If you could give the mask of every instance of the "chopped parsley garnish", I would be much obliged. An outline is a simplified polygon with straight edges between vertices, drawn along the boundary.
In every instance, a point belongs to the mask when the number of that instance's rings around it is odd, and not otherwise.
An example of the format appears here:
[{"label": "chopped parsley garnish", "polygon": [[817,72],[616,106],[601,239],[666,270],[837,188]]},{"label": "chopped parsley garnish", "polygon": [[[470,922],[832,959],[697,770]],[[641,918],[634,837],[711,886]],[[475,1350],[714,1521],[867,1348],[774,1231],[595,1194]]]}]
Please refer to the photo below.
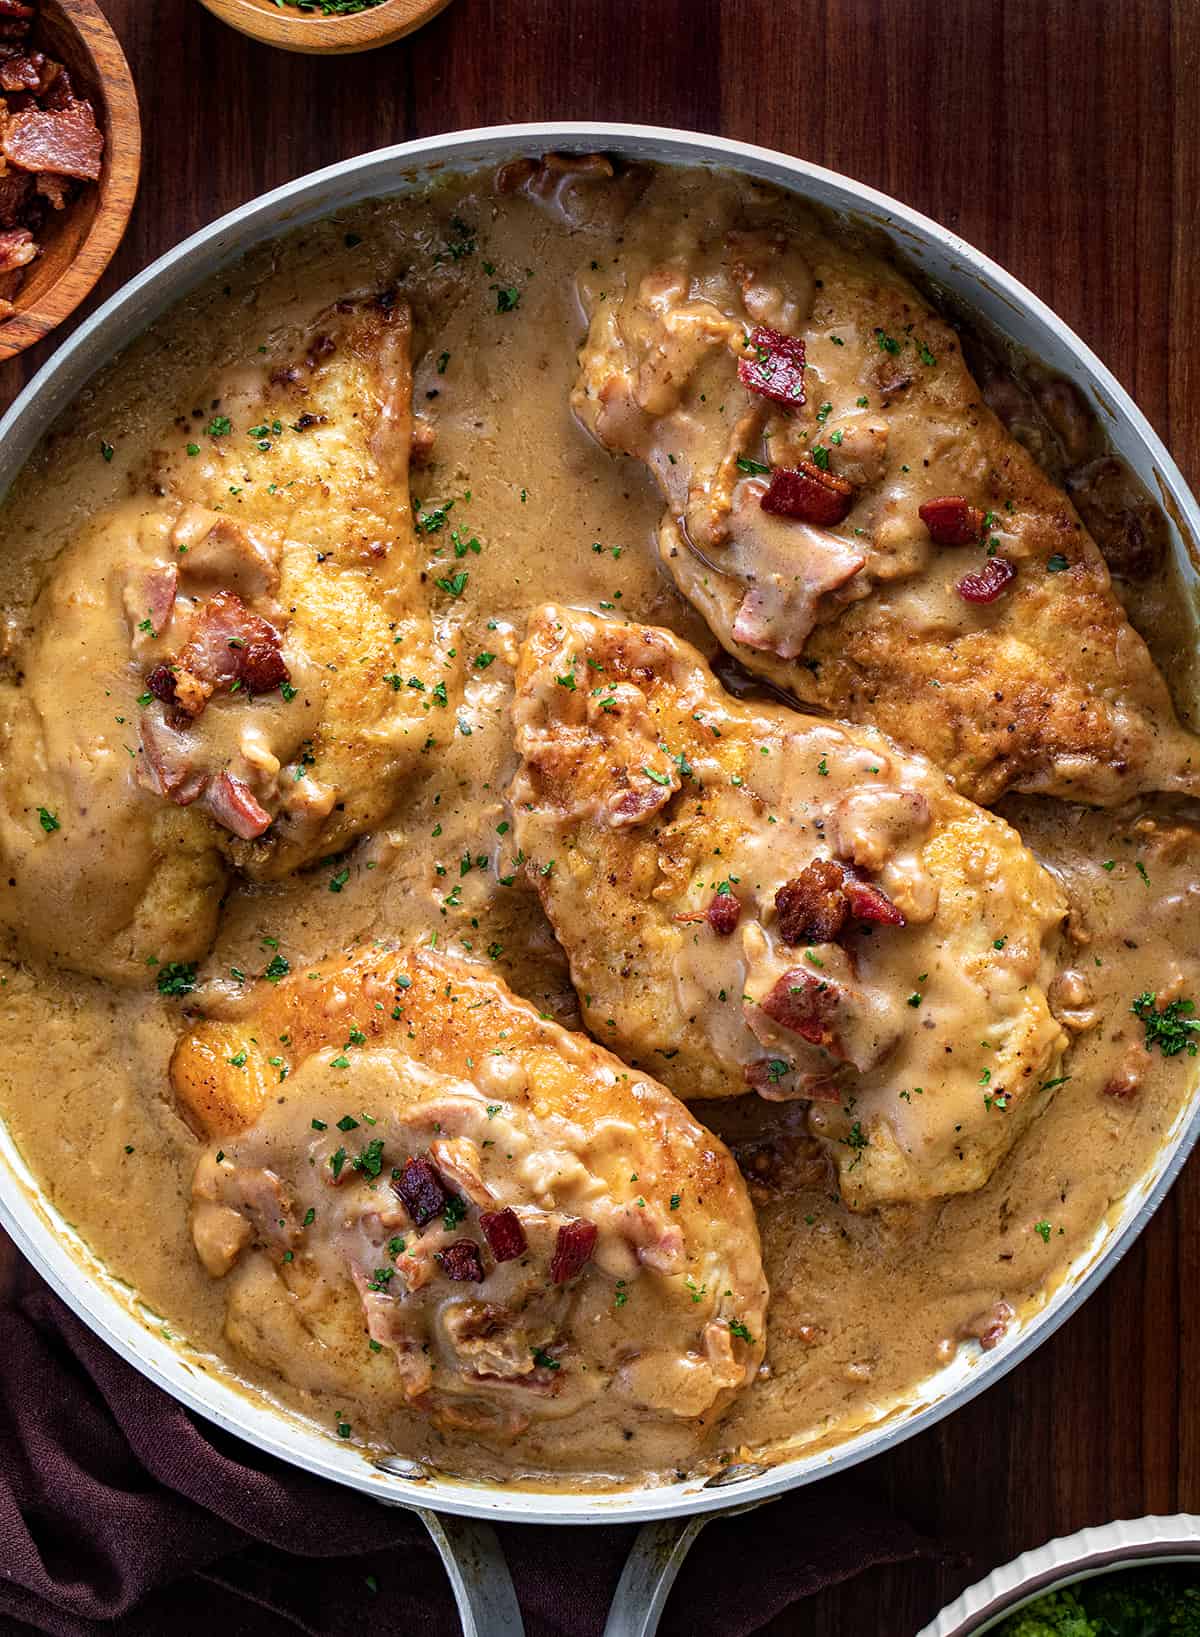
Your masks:
[{"label": "chopped parsley garnish", "polygon": [[467,1204],[460,1196],[452,1195],[446,1201],[443,1218],[444,1225],[447,1231],[453,1231],[465,1218],[467,1211]]},{"label": "chopped parsley garnish", "polygon": [[60,829],[60,822],[57,816],[44,806],[39,806],[38,811],[39,822],[44,832],[51,834]]},{"label": "chopped parsley garnish", "polygon": [[197,963],[171,962],[161,968],[157,975],[157,988],[161,994],[169,996],[182,996],[192,992],[197,986],[196,978]]},{"label": "chopped parsley garnish", "polygon": [[1053,553],[1047,561],[1047,571],[1054,574],[1063,572],[1070,566],[1067,558],[1060,553]]},{"label": "chopped parsley garnish", "polygon": [[538,1348],[533,1351],[532,1357],[535,1365],[541,1367],[552,1370],[560,1369],[560,1362],[551,1355],[543,1348]]},{"label": "chopped parsley garnish", "polygon": [[366,1148],[353,1160],[353,1168],[372,1178],[379,1177],[383,1167],[383,1138],[371,1139]]},{"label": "chopped parsley garnish", "polygon": [[214,415],[208,424],[206,431],[210,437],[218,437],[226,435],[231,431],[231,422],[228,416]]},{"label": "chopped parsley garnish", "polygon": [[328,886],[329,891],[335,893],[340,893],[348,882],[350,873],[348,868],[343,868],[330,879]]},{"label": "chopped parsley garnish", "polygon": [[114,453],[114,446],[103,439],[100,443],[100,450],[102,457],[106,463],[111,463]]},{"label": "chopped parsley garnish", "polygon": [[1131,1010],[1143,1023],[1145,1030],[1145,1044],[1148,1050],[1157,1045],[1165,1057],[1174,1056],[1185,1050],[1192,1056],[1196,1055],[1198,1047],[1195,1037],[1200,1031],[1200,1019],[1194,1018],[1194,1003],[1188,999],[1177,999],[1158,1009],[1156,993],[1145,991],[1132,1002]]},{"label": "chopped parsley garnish", "polygon": [[748,457],[738,456],[736,463],[739,470],[749,475],[769,475],[771,468],[767,465]]},{"label": "chopped parsley garnish", "polygon": [[1043,1219],[1034,1225],[1034,1230],[1042,1239],[1044,1244],[1048,1244],[1051,1233],[1051,1226],[1049,1222]]},{"label": "chopped parsley garnish", "polygon": [[498,313],[508,313],[516,310],[520,301],[520,290],[514,286],[502,286],[494,284],[489,287],[496,292],[496,309]]},{"label": "chopped parsley garnish", "polygon": [[658,772],[643,764],[642,770],[651,781],[660,786],[665,787],[669,785],[671,781],[669,776]]},{"label": "chopped parsley garnish", "polygon": [[340,1146],[330,1158],[330,1168],[335,1179],[339,1179],[347,1158],[347,1150]]},{"label": "chopped parsley garnish", "polygon": [[469,571],[463,570],[449,577],[441,577],[436,580],[437,586],[451,596],[456,598],[461,596],[469,580]]},{"label": "chopped parsley garnish", "polygon": [[275,954],[262,973],[262,977],[271,983],[277,983],[290,972],[289,962],[281,954]]},{"label": "chopped parsley garnish", "polygon": [[744,1323],[738,1320],[728,1320],[730,1332],[735,1336],[749,1344],[753,1344],[754,1339],[747,1327]]}]

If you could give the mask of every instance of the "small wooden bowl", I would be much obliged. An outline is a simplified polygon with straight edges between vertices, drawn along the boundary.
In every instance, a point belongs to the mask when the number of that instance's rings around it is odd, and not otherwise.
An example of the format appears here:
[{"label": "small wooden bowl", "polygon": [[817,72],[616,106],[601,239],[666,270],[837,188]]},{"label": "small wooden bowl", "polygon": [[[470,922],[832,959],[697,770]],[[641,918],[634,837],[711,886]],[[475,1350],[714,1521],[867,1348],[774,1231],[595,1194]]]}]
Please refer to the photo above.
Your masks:
[{"label": "small wooden bowl", "polygon": [[272,0],[200,0],[203,5],[217,17],[253,38],[289,51],[314,54],[348,54],[387,45],[417,29],[443,9],[450,0],[389,0],[369,10],[340,17],[323,17],[316,13],[303,13],[288,5],[277,7]]},{"label": "small wooden bowl", "polygon": [[124,233],[136,194],[140,168],[141,133],[137,97],[129,67],[114,33],[94,0],[41,0],[33,38],[36,47],[67,67],[77,93],[91,100],[105,142],[101,178],[94,184],[86,184],[63,212],[50,212],[39,238],[41,253],[29,267],[14,300],[16,311],[0,324],[0,359],[11,357],[42,338],[68,316],[88,295],[109,262]]}]

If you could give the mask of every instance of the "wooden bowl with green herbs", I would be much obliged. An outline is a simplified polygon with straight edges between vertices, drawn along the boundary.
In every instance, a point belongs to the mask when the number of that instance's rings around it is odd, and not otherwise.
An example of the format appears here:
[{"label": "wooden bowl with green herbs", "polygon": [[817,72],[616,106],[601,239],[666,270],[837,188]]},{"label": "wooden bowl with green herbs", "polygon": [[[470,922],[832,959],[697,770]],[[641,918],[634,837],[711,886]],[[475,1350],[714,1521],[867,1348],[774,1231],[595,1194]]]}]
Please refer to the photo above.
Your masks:
[{"label": "wooden bowl with green herbs", "polygon": [[450,0],[200,0],[210,12],[243,33],[284,50],[317,54],[344,54],[373,49],[393,42],[412,32],[441,11]]}]

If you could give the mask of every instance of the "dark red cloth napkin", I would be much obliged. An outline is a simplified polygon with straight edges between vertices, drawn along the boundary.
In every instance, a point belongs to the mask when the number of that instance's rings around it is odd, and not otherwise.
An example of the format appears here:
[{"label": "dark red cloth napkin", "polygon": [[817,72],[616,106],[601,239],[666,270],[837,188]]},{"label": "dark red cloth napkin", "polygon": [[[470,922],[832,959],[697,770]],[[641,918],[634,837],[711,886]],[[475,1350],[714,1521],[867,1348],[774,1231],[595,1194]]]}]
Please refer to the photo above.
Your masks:
[{"label": "dark red cloth napkin", "polygon": [[[0,1314],[0,1631],[72,1637],[296,1637],[360,1637],[366,1627],[387,1637],[451,1636],[460,1629],[444,1572],[419,1520],[274,1461],[189,1414],[101,1343],[45,1286],[27,1272]],[[743,1516],[711,1523],[677,1585],[661,1629],[665,1637],[749,1637],[800,1600],[871,1565],[940,1555],[934,1545],[893,1514],[859,1481],[834,1478]],[[630,1526],[569,1529],[512,1525],[499,1528],[530,1637],[598,1637],[635,1529]]]}]

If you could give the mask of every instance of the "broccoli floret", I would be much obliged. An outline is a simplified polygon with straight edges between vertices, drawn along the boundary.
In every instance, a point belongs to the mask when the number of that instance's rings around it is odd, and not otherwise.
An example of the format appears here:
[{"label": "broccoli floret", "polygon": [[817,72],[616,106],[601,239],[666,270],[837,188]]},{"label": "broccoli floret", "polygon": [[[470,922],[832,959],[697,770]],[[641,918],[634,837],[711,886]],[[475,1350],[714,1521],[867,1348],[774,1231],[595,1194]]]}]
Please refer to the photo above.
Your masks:
[{"label": "broccoli floret", "polygon": [[1089,1608],[1101,1622],[1100,1631],[1107,1637],[1157,1637],[1200,1637],[1200,1588],[1182,1583],[1170,1574],[1149,1572],[1107,1577],[1098,1583],[1088,1602]]},{"label": "broccoli floret", "polygon": [[999,1630],[997,1637],[1106,1637],[1106,1629],[1090,1618],[1072,1589],[1048,1594],[1009,1619]]},{"label": "broccoli floret", "polygon": [[1160,1571],[1127,1571],[1092,1580],[1039,1599],[998,1627],[997,1637],[1200,1637],[1200,1589],[1192,1571],[1167,1569]]}]

